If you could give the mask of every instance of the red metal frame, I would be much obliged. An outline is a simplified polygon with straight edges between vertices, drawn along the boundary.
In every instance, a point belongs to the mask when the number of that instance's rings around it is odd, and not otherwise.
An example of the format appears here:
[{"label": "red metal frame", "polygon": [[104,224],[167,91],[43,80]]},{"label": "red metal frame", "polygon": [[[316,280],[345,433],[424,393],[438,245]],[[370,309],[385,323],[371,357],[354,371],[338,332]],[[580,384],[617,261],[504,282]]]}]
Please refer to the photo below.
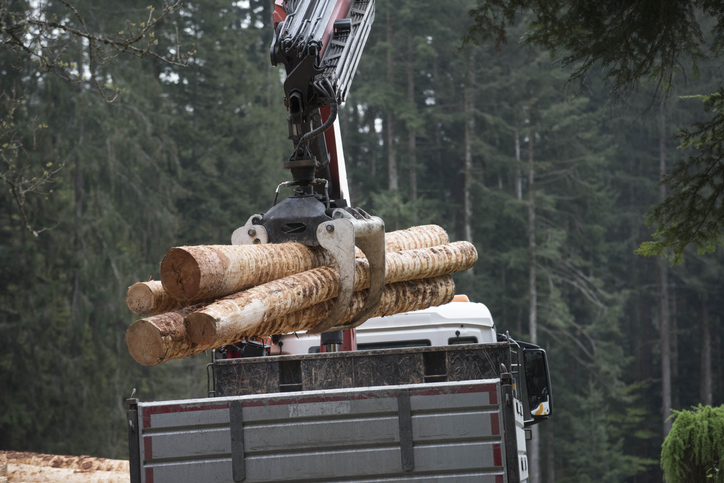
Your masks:
[{"label": "red metal frame", "polygon": [[[334,186],[340,187],[340,178],[338,162],[338,155],[336,147],[336,137],[334,129],[329,129],[324,132],[325,142],[330,158],[330,163],[329,165],[331,180]],[[339,19],[346,18],[350,8],[350,0],[338,0],[324,35],[320,57],[324,52],[334,31],[334,22]],[[343,342],[339,349],[341,351],[352,351],[357,350],[356,337],[356,329],[350,329],[343,332]],[[273,18],[274,28],[276,29],[278,25],[286,19],[287,15],[283,8],[283,0],[275,0],[275,8],[273,14]],[[322,122],[326,122],[329,117],[331,110],[330,105],[321,109]],[[326,346],[320,345],[320,352],[326,352]]]}]

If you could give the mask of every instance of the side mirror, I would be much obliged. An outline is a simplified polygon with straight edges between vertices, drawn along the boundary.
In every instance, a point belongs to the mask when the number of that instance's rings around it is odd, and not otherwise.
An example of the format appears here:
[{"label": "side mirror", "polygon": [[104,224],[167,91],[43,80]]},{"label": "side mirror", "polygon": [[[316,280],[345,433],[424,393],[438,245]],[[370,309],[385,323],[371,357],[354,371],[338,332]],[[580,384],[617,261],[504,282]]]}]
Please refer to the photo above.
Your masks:
[{"label": "side mirror", "polygon": [[550,377],[548,369],[547,357],[545,351],[539,348],[524,348],[524,359],[525,379],[528,408],[530,414],[526,415],[526,420],[532,417],[535,422],[546,419],[552,414],[553,410]]}]

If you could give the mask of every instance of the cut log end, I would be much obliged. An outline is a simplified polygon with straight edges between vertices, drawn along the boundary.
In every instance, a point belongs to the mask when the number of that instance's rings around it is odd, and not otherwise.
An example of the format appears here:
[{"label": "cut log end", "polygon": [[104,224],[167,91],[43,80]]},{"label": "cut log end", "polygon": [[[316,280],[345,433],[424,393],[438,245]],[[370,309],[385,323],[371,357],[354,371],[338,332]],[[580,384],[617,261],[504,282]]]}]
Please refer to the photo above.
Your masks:
[{"label": "cut log end", "polygon": [[144,315],[149,313],[153,309],[154,303],[154,295],[150,287],[146,284],[142,282],[139,282],[129,287],[127,294],[126,301],[128,307],[135,315]]},{"label": "cut log end", "polygon": [[166,350],[160,329],[146,320],[141,319],[135,322],[129,327],[126,333],[126,342],[130,354],[136,362],[144,366],[154,366],[160,363],[165,356]]},{"label": "cut log end", "polygon": [[197,261],[193,254],[186,249],[177,247],[170,250],[163,259],[160,267],[161,279],[165,291],[172,297],[178,300],[187,300],[193,298],[198,293],[201,279],[201,270]]},{"label": "cut log end", "polygon": [[204,313],[196,312],[186,316],[185,323],[186,328],[189,339],[194,343],[199,344],[209,344],[215,341],[217,329],[214,317]]}]

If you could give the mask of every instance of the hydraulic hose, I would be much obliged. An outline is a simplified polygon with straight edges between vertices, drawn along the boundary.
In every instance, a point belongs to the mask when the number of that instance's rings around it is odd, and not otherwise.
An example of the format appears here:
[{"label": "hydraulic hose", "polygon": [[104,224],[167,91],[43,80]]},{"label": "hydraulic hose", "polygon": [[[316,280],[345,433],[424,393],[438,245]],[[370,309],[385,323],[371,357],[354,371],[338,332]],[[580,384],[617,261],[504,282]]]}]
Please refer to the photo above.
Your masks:
[{"label": "hydraulic hose", "polygon": [[327,120],[319,127],[303,135],[300,139],[297,146],[300,146],[311,141],[313,139],[330,128],[333,124],[337,117],[338,111],[338,105],[333,87],[328,79],[324,79],[324,81],[329,89],[330,90],[325,89],[323,86],[315,84],[315,88],[327,97],[330,101],[330,114]]}]

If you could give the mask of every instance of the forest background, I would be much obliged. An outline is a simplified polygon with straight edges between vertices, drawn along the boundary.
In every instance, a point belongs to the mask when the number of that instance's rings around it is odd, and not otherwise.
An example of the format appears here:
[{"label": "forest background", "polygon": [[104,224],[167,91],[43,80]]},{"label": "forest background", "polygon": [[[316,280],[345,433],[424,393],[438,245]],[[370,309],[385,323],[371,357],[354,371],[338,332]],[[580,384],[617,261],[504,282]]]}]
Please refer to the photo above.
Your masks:
[{"label": "forest background", "polygon": [[[681,266],[633,254],[656,228],[646,226],[644,214],[665,195],[658,183],[663,173],[693,153],[679,148],[674,133],[706,117],[699,100],[684,97],[715,92],[719,82],[715,67],[703,63],[701,77],[679,84],[666,102],[651,106],[654,86],[643,85],[622,105],[612,107],[595,69],[587,80],[588,90],[573,96],[563,91],[567,74],[548,52],[516,43],[525,31],[526,11],[509,28],[510,43],[498,52],[491,42],[459,48],[471,21],[472,0],[380,0],[373,29],[340,121],[354,204],[385,220],[388,231],[431,222],[444,226],[453,239],[473,241],[481,257],[473,271],[457,276],[458,291],[488,305],[500,331],[541,344],[549,353],[557,415],[540,426],[542,482],[661,482],[658,458],[666,428],[662,397],[664,359],[670,364],[671,408],[724,402],[724,364],[722,360],[722,255],[687,253]],[[155,49],[170,58],[118,56],[92,66],[85,41],[67,44],[64,55],[72,61],[52,68],[6,47],[0,53],[3,180],[26,191],[1,190],[0,204],[0,449],[126,458],[125,401],[134,387],[142,400],[205,397],[207,354],[144,369],[129,357],[124,341],[125,330],[134,319],[125,306],[125,289],[135,281],[158,277],[158,263],[171,246],[228,243],[231,232],[252,214],[268,210],[277,184],[289,177],[280,166],[289,149],[280,70],[269,65],[271,1],[265,0],[190,2],[152,27]],[[91,30],[121,35],[139,27],[148,16],[148,1],[79,0],[73,3]],[[62,2],[1,2],[19,8],[46,7],[45,14],[72,25],[79,20]],[[107,94],[120,88],[120,98],[109,104],[92,84],[96,80]],[[177,28],[189,65],[178,65]],[[661,341],[668,338],[668,357],[662,358]]]}]

